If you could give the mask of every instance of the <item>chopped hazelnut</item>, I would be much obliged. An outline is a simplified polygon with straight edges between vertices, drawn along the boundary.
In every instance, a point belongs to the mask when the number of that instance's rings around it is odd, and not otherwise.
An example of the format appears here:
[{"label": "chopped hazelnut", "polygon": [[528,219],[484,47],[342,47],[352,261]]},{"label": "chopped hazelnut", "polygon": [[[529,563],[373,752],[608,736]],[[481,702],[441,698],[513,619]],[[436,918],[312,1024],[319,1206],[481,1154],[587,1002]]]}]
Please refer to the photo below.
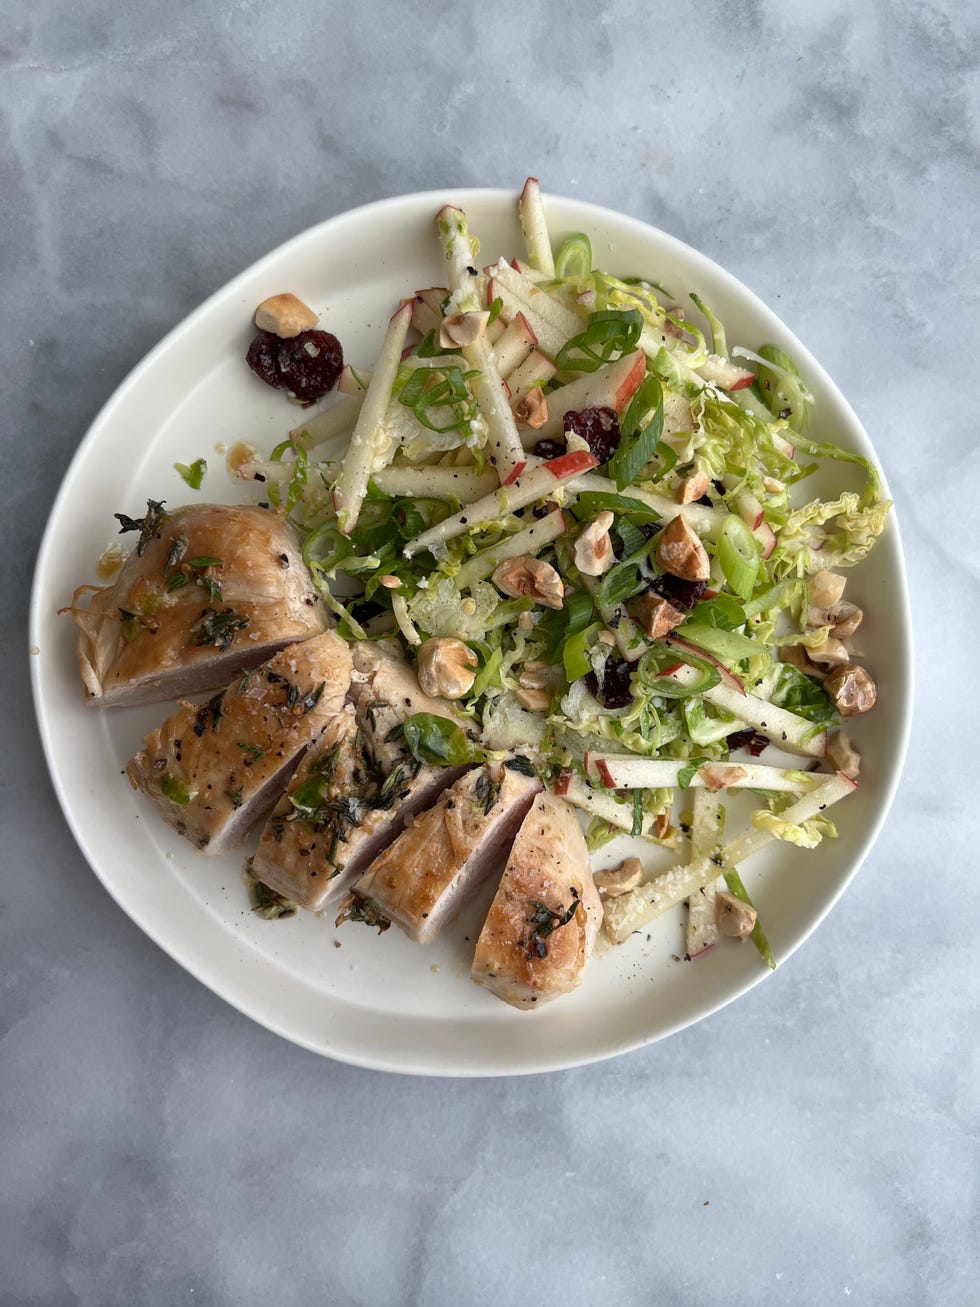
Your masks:
[{"label": "chopped hazelnut", "polygon": [[843,731],[835,731],[830,734],[827,741],[826,752],[827,758],[836,770],[853,780],[857,778],[860,768],[860,755],[850,739]]},{"label": "chopped hazelnut", "polygon": [[811,662],[822,668],[831,669],[844,666],[849,662],[849,654],[842,642],[831,635],[817,646],[809,648],[808,655]]},{"label": "chopped hazelnut", "polygon": [[631,606],[631,612],[646,635],[652,639],[660,638],[679,626],[685,619],[685,614],[673,606],[665,599],[650,590],[641,595]]},{"label": "chopped hazelnut", "polygon": [[746,778],[748,774],[745,768],[737,764],[708,763],[701,766],[697,774],[703,782],[705,788],[712,792],[727,788]]},{"label": "chopped hazelnut", "polygon": [[318,315],[294,295],[290,293],[284,293],[267,298],[257,307],[254,317],[255,326],[259,329],[271,332],[283,339],[294,338],[303,331],[313,328],[319,320]]},{"label": "chopped hazelnut", "polygon": [[560,610],[563,606],[564,587],[560,575],[552,566],[531,556],[518,556],[502,561],[492,574],[492,580],[499,590],[512,597],[530,597],[547,607]]},{"label": "chopped hazelnut", "polygon": [[398,577],[390,574],[378,576],[378,581],[381,586],[388,589],[398,589],[402,587],[403,583]]},{"label": "chopped hazelnut", "polygon": [[515,692],[515,696],[524,708],[536,712],[546,712],[551,706],[551,693],[547,688],[519,685]]},{"label": "chopped hazelnut", "polygon": [[716,896],[716,919],[719,931],[726,936],[734,938],[741,938],[751,934],[757,920],[757,912],[753,907],[726,891],[719,891]]},{"label": "chopped hazelnut", "polygon": [[826,681],[826,688],[841,715],[847,717],[861,714],[871,709],[876,701],[876,688],[873,680],[866,670],[856,665],[847,665],[834,670]]},{"label": "chopped hazelnut", "polygon": [[438,341],[440,347],[449,349],[462,347],[473,343],[485,334],[489,316],[489,311],[474,311],[448,317],[443,320],[440,327]]},{"label": "chopped hazelnut", "polygon": [[840,601],[846,584],[846,579],[838,574],[826,570],[822,570],[813,575],[808,581],[809,593],[809,603],[813,606],[819,608],[831,608]]},{"label": "chopped hazelnut", "polygon": [[706,494],[710,484],[708,476],[704,472],[693,474],[683,479],[678,486],[675,495],[675,500],[678,504],[685,505],[696,501]]},{"label": "chopped hazelnut", "polygon": [[518,678],[520,685],[526,688],[546,688],[550,683],[551,677],[548,665],[541,660],[533,659],[526,662]]},{"label": "chopped hazelnut", "polygon": [[585,527],[576,540],[574,548],[574,562],[580,572],[589,576],[599,576],[613,566],[614,558],[609,530],[615,520],[613,512],[603,511]]},{"label": "chopped hazelnut", "polygon": [[460,640],[446,637],[429,638],[421,644],[417,652],[417,671],[420,688],[427,694],[448,699],[458,699],[464,696],[473,685],[478,659],[473,650]]},{"label": "chopped hazelnut", "polygon": [[692,581],[707,581],[710,575],[710,562],[698,535],[692,530],[680,513],[662,531],[657,542],[656,553],[657,562],[664,570],[681,579]]},{"label": "chopped hazelnut", "polygon": [[536,430],[548,422],[548,409],[546,396],[540,386],[535,386],[524,395],[515,407],[514,412],[515,420]]},{"label": "chopped hazelnut", "polygon": [[621,862],[620,867],[593,872],[593,880],[600,893],[608,897],[615,897],[635,889],[641,882],[643,875],[643,865],[639,858],[630,857]]},{"label": "chopped hazelnut", "polygon": [[862,610],[850,602],[841,600],[829,608],[819,608],[811,604],[808,611],[807,624],[808,628],[831,627],[833,636],[839,640],[847,640],[856,632],[863,618]]}]

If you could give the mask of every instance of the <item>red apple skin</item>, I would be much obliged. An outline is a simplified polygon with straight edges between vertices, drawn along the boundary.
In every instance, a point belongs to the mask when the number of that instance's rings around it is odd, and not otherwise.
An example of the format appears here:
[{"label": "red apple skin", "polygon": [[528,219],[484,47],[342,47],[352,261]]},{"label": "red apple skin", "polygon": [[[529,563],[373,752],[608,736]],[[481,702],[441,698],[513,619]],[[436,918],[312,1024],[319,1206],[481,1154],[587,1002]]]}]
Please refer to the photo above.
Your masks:
[{"label": "red apple skin", "polygon": [[566,454],[546,462],[543,466],[557,479],[589,471],[598,465],[598,460],[587,451],[581,450]]},{"label": "red apple skin", "polygon": [[753,530],[753,534],[760,544],[763,559],[768,559],[775,549],[777,542],[777,538],[771,526],[767,523],[763,522]]},{"label": "red apple skin", "polygon": [[571,772],[567,771],[560,774],[554,786],[553,792],[558,796],[562,796],[566,794],[568,790],[572,776]]},{"label": "red apple skin", "polygon": [[526,460],[517,464],[501,484],[506,486],[514,483],[522,473],[527,466]]},{"label": "red apple skin", "polygon": [[762,506],[756,497],[748,492],[738,496],[736,500],[736,508],[739,516],[751,530],[755,531],[763,522],[764,514]]}]

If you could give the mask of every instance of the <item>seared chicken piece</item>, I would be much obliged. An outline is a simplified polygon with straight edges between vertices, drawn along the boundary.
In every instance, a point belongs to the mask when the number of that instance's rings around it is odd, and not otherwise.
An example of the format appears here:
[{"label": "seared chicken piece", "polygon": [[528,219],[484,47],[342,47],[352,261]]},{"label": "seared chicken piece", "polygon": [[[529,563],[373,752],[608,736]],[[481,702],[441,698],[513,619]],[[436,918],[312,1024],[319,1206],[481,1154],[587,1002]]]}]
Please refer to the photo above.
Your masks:
[{"label": "seared chicken piece", "polygon": [[95,591],[85,609],[78,604],[83,586],[70,610],[79,628],[77,658],[88,701],[103,706],[133,705],[217,689],[239,671],[257,666],[285,646],[320,634],[326,622],[291,526],[272,511],[251,507],[196,505],[167,513],[151,501],[141,524],[139,541],[112,585]]},{"label": "seared chicken piece", "polygon": [[352,662],[348,645],[333,632],[325,632],[308,641],[287,647],[261,667],[242,674],[226,689],[202,705],[186,704],[147,737],[126,770],[132,785],[144,792],[167,822],[207,854],[220,854],[243,843],[249,829],[268,813],[281,794],[302,752],[340,712],[349,686]]},{"label": "seared chicken piece", "polygon": [[472,971],[473,979],[513,1006],[530,1009],[571,990],[579,984],[602,920],[602,906],[593,882],[585,840],[573,810],[558,796],[545,792],[538,795],[520,829],[477,944]]},{"label": "seared chicken piece", "polygon": [[498,868],[533,800],[542,787],[537,779],[502,763],[489,763],[462,776],[431,808],[417,815],[409,827],[374,861],[354,889],[359,899],[368,900],[380,915],[396,923],[421,944],[430,942],[458,914],[468,897]]},{"label": "seared chicken piece", "polygon": [[473,724],[458,716],[447,701],[428,695],[421,690],[415,671],[401,655],[396,645],[388,641],[372,642],[359,642],[353,649],[354,668],[351,687],[351,696],[362,722],[362,729],[371,739],[374,756],[383,767],[394,764],[402,754],[403,746],[397,741],[388,741],[389,734],[410,716],[420,713],[427,713],[446,718],[469,732]]},{"label": "seared chicken piece", "polygon": [[462,766],[438,767],[421,764],[411,756],[402,740],[387,737],[411,715],[422,710],[457,721],[449,706],[422,693],[410,666],[388,647],[364,642],[353,646],[354,672],[350,693],[352,703],[298,767],[288,790],[265,827],[251,869],[257,879],[305,908],[317,911],[344,894],[388,844],[399,836],[413,816],[432,802],[468,769]]}]

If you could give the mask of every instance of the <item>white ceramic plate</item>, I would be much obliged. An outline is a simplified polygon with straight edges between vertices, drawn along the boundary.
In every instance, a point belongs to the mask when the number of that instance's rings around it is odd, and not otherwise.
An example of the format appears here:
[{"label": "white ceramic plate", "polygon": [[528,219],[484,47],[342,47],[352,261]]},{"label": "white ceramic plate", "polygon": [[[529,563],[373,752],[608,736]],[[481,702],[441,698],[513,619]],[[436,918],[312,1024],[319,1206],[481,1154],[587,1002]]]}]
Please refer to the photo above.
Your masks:
[{"label": "white ceramic plate", "polygon": [[[422,950],[393,929],[383,937],[351,924],[340,930],[307,914],[282,922],[265,922],[250,914],[240,876],[241,856],[210,860],[196,853],[151,814],[120,773],[144,734],[170,712],[168,705],[105,712],[85,707],[74,658],[75,626],[57,613],[81,582],[94,581],[94,562],[114,534],[113,511],[140,516],[145,500],[229,500],[235,495],[214,445],[246,439],[270,449],[298,419],[296,408],[253,378],[244,364],[254,306],[269,294],[290,289],[317,309],[355,363],[370,364],[398,298],[446,279],[432,218],[447,199],[462,204],[482,242],[482,259],[522,252],[513,193],[476,190],[395,197],[332,219],[286,243],[218,292],[155,348],[109,400],[80,447],[57,498],[38,559],[32,606],[33,683],[40,729],[57,794],[80,847],[108,891],[145,932],[203,983],[258,1022],[303,1046],[343,1061],[399,1072],[463,1075],[515,1074],[566,1067],[612,1056],[663,1037],[709,1015],[768,975],[752,947],[721,946],[694,964],[682,962],[682,916],[679,909],[591,967],[578,992],[532,1014],[515,1011],[468,981],[474,914],[437,945]],[[854,728],[865,758],[861,789],[835,812],[841,835],[811,854],[783,845],[745,870],[779,962],[813,931],[854,875],[886,816],[904,757],[911,706],[911,664],[906,586],[895,520],[848,592],[868,611],[861,639],[879,687],[879,708]],[[873,455],[857,418],[817,362],[759,300],[705,256],[637,221],[575,201],[550,197],[546,203],[554,237],[581,229],[591,237],[597,266],[622,274],[640,274],[667,285],[679,299],[696,290],[726,323],[730,343],[778,343],[794,357],[817,397],[813,434]],[[171,465],[206,455],[211,467],[200,496],[188,491]]]}]

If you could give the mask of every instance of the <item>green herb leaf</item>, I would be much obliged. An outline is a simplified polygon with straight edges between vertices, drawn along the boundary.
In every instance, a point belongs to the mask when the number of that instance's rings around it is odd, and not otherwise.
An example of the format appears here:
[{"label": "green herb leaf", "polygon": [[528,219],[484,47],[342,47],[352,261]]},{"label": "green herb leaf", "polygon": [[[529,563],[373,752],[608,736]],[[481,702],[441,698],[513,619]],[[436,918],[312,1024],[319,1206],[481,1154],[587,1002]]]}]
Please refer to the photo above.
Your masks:
[{"label": "green herb leaf", "polygon": [[453,766],[483,761],[485,757],[484,751],[468,741],[462,729],[448,719],[430,713],[419,713],[409,717],[404,724],[404,738],[411,754],[421,762],[445,766]]},{"label": "green herb leaf", "polygon": [[162,793],[171,801],[181,806],[187,806],[196,795],[196,792],[192,793],[180,778],[170,773],[166,773],[161,777],[160,786]]},{"label": "green herb leaf", "polygon": [[528,946],[529,952],[540,958],[548,956],[547,946],[544,942],[554,931],[567,925],[574,918],[580,902],[578,890],[571,886],[572,902],[568,909],[563,912],[553,910],[540,901],[530,899],[530,905],[533,910],[530,919],[531,930],[529,936]]},{"label": "green herb leaf", "polygon": [[174,467],[189,487],[195,490],[199,490],[208,466],[205,458],[199,458],[189,465],[177,462]]},{"label": "green herb leaf", "polygon": [[617,515],[628,515],[631,522],[637,526],[653,525],[659,522],[661,516],[641,500],[628,496],[618,494],[611,490],[609,492],[597,491],[589,491],[578,494],[575,501],[571,506],[571,511],[578,521],[588,521],[594,518],[599,512],[607,510],[612,511]]},{"label": "green herb leaf", "polygon": [[228,608],[220,612],[212,608],[207,608],[204,613],[201,624],[193,633],[189,643],[198,647],[212,644],[222,652],[226,651],[231,645],[237,632],[248,626],[248,619],[240,616],[232,609]]},{"label": "green herb leaf", "polygon": [[120,513],[113,514],[120,523],[120,535],[134,530],[139,532],[139,538],[136,548],[137,555],[142,556],[148,542],[157,535],[169,516],[163,510],[166,501],[155,501],[147,499],[147,514],[141,519],[134,519]]}]

